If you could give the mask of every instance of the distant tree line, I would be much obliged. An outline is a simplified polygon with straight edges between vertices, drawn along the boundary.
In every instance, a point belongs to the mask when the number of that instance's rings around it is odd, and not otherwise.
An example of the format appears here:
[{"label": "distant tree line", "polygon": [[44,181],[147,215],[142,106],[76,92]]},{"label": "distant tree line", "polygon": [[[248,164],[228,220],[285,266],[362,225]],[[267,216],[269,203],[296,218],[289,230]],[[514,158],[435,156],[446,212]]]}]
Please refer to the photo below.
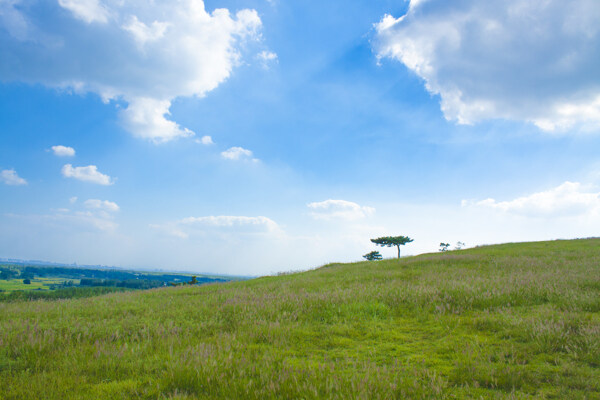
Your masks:
[{"label": "distant tree line", "polygon": [[21,268],[20,276],[29,278],[38,277],[63,277],[71,279],[91,278],[102,279],[111,279],[123,281],[131,279],[138,279],[142,278],[148,280],[152,280],[165,282],[189,280],[189,275],[175,274],[157,274],[118,270],[104,270],[81,268],[65,267],[43,266],[26,266]]},{"label": "distant tree line", "polygon": [[[112,288],[145,290],[165,286],[169,284],[201,284],[219,282],[225,282],[226,279],[207,277],[199,277],[181,274],[173,274],[151,273],[117,270],[106,270],[53,266],[27,266],[8,264],[1,264],[0,269],[0,279],[7,280],[18,279],[28,286],[34,278],[38,277],[42,278],[47,277],[65,279],[62,283],[53,283],[46,286],[52,291],[56,291],[75,286],[74,280],[79,280],[78,288]],[[18,297],[23,295],[13,295]]]},{"label": "distant tree line", "polygon": [[20,274],[19,270],[9,267],[0,267],[0,280],[8,280],[17,278]]},{"label": "distant tree line", "polygon": [[191,280],[187,282],[178,282],[180,283],[169,282],[169,285],[172,286],[178,286],[191,285],[195,285],[203,283],[209,283],[207,282],[202,282],[202,277],[199,281],[198,278],[196,276],[192,276]]},{"label": "distant tree line", "polygon": [[80,286],[99,287],[118,287],[134,289],[149,289],[164,286],[166,285],[162,282],[157,280],[139,279],[129,279],[125,280],[109,279],[85,278],[80,280]]},{"label": "distant tree line", "polygon": [[[13,279],[33,279],[36,277],[44,277],[63,278],[67,280],[80,279],[82,286],[92,286],[146,288],[164,286],[170,282],[185,282],[190,281],[190,275],[178,274],[150,273],[108,269],[104,270],[70,267],[44,266],[24,266],[12,265],[0,265],[0,279],[8,280]],[[196,283],[222,282],[226,281],[225,279],[205,277],[198,277]],[[142,283],[137,283],[133,281],[149,281]]]},{"label": "distant tree line", "polygon": [[[80,286],[105,287],[119,287],[135,289],[148,289],[165,286],[168,284],[159,280],[139,279],[129,279],[121,281],[114,279],[83,278],[80,282]],[[169,285],[190,284],[200,284],[214,282],[223,280],[210,278],[198,278],[194,275],[190,281],[186,281],[178,283],[169,282]]]}]

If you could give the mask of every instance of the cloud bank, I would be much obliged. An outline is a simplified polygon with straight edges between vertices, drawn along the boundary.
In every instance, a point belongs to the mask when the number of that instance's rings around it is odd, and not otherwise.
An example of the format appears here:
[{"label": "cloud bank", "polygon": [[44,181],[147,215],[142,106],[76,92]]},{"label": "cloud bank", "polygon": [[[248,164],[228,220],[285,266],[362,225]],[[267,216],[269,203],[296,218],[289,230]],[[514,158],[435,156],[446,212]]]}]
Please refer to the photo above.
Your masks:
[{"label": "cloud bank", "polygon": [[356,203],[344,200],[337,200],[330,199],[320,202],[313,202],[306,205],[311,211],[311,216],[316,219],[320,219],[329,220],[333,219],[350,220],[357,220],[371,215],[375,212],[375,208],[360,205]]},{"label": "cloud bank", "polygon": [[211,12],[206,11],[202,0],[155,1],[151,6],[141,0],[59,0],[56,4],[38,0],[11,0],[0,3],[0,72],[0,80],[36,83],[81,93],[90,92],[99,94],[104,101],[119,100],[127,103],[120,116],[123,127],[134,135],[158,143],[193,135],[192,131],[169,119],[171,102],[179,96],[203,96],[227,79],[236,65],[240,62],[243,43],[260,39],[261,21],[256,11],[248,9],[238,10],[234,16],[226,9],[217,9]]},{"label": "cloud bank", "polygon": [[464,0],[451,1],[437,0],[418,1],[412,0],[407,14],[398,18],[387,15],[376,25],[375,50],[379,58],[392,58],[400,61],[425,81],[426,90],[441,97],[441,108],[446,118],[462,124],[469,124],[486,119],[499,118],[532,122],[544,131],[600,131],[600,59],[597,54],[600,43],[600,9],[596,0],[576,0],[567,2],[556,0],[535,1],[523,0],[490,1]]},{"label": "cloud bank", "polygon": [[482,207],[518,215],[533,217],[567,217],[587,215],[597,215],[600,210],[600,193],[594,192],[586,188],[578,182],[568,182],[568,181],[555,188],[507,201],[497,201],[491,198],[485,200],[474,202],[463,200],[462,205]]},{"label": "cloud bank", "polygon": [[[51,210],[49,214],[27,215],[6,214],[11,218],[15,218],[21,221],[30,223],[35,226],[43,225],[51,229],[56,233],[60,230],[80,234],[86,232],[95,232],[114,233],[118,227],[114,217],[116,212],[119,211],[119,206],[114,202],[106,200],[89,199],[82,203],[86,210],[76,208],[78,207],[74,204],[78,201],[76,197],[71,197],[68,202],[76,209],[61,208]],[[35,229],[28,228],[28,232],[35,231]]]},{"label": "cloud bank", "polygon": [[247,216],[203,216],[201,217],[189,217],[165,224],[151,224],[150,227],[161,231],[169,235],[185,239],[195,234],[204,234],[209,232],[216,233],[224,233],[228,235],[245,234],[258,234],[281,233],[281,230],[277,223],[268,217],[262,216],[253,217]]}]

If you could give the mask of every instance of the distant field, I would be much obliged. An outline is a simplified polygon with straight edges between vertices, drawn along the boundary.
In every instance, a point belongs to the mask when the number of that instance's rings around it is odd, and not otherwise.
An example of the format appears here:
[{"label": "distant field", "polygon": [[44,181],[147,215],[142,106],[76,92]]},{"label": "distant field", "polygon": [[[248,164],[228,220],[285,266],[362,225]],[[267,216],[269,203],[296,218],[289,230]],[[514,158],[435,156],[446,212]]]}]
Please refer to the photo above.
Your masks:
[{"label": "distant field", "polygon": [[[191,282],[195,278],[195,284],[203,284],[246,279],[241,277],[216,276],[203,274],[199,275],[188,273],[126,270],[114,268],[65,266],[50,264],[28,264],[24,262],[1,262],[0,267],[0,301],[10,301],[28,298],[32,299],[49,298],[69,298],[68,296],[84,297],[85,290],[70,291],[65,289],[59,294],[48,292],[76,287],[85,288],[108,287],[141,290],[172,285],[178,285]],[[99,293],[106,293],[106,290],[90,290],[86,295],[93,296]],[[21,291],[37,293],[28,295],[16,293]],[[30,281],[26,284],[26,280]]]},{"label": "distant field", "polygon": [[232,399],[600,399],[600,239],[510,244],[373,262],[334,264],[304,273],[195,287],[179,287],[117,293],[82,299],[0,303],[0,399]]},{"label": "distant field", "polygon": [[[54,284],[59,284],[63,283],[67,279],[55,278],[47,278],[41,277],[31,279],[31,284],[24,284],[22,279],[0,280],[0,290],[7,292],[18,290],[48,290],[50,289],[49,285]],[[77,285],[79,280],[74,280],[74,283]]]}]

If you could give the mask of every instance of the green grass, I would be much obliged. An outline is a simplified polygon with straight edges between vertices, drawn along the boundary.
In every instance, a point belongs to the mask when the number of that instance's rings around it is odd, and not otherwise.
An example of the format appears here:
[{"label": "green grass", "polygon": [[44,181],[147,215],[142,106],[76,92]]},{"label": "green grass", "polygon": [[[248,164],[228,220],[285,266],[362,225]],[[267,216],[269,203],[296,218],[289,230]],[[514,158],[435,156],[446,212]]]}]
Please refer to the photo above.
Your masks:
[{"label": "green grass", "polygon": [[118,287],[68,287],[52,290],[17,290],[5,293],[0,296],[0,302],[14,302],[34,300],[55,300],[91,297],[102,295],[109,293],[128,291],[133,289]]},{"label": "green grass", "polygon": [[600,399],[600,239],[510,244],[368,263],[334,264],[303,273],[197,287],[182,287],[118,293],[83,299],[0,303],[0,399],[103,399],[219,399],[224,398],[269,399],[283,398],[408,399]]},{"label": "green grass", "polygon": [[[32,284],[24,284],[22,279],[0,280],[0,290],[5,292],[9,292],[23,290],[50,290],[49,285],[55,284],[59,284],[63,283],[67,279],[59,278],[53,278],[37,277],[30,280]],[[78,283],[77,280],[74,280],[75,283]]]}]

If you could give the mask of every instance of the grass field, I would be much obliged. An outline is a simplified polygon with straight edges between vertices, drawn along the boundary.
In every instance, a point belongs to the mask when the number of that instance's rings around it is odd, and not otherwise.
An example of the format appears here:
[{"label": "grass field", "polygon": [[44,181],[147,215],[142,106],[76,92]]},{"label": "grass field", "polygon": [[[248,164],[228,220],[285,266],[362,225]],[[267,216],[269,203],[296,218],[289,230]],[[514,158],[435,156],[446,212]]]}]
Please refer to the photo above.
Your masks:
[{"label": "grass field", "polygon": [[304,273],[197,287],[180,287],[118,293],[83,299],[0,303],[0,399],[117,399],[274,398],[401,399],[600,399],[600,239],[510,244],[376,262],[330,265]]},{"label": "grass field", "polygon": [[0,289],[4,292],[9,292],[19,290],[50,290],[50,285],[56,284],[57,285],[62,283],[68,280],[73,281],[74,284],[78,284],[79,280],[75,279],[53,278],[38,277],[30,280],[32,284],[24,284],[22,279],[0,280]]}]

